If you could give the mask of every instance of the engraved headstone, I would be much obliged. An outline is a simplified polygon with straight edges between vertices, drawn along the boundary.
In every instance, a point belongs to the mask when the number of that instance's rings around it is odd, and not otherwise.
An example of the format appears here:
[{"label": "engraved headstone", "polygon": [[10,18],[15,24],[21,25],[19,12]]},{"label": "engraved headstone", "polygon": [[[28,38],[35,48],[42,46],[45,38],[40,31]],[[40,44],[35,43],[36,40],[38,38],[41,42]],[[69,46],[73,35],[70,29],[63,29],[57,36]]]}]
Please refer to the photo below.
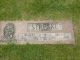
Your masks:
[{"label": "engraved headstone", "polygon": [[[72,23],[71,21],[8,21],[4,22],[6,21],[1,21],[0,24],[0,43],[8,43],[5,41],[12,40],[14,43],[19,44],[28,44],[26,43],[35,44],[74,44],[75,42],[74,38],[74,34],[73,30]],[[15,39],[15,43],[14,41]]]}]

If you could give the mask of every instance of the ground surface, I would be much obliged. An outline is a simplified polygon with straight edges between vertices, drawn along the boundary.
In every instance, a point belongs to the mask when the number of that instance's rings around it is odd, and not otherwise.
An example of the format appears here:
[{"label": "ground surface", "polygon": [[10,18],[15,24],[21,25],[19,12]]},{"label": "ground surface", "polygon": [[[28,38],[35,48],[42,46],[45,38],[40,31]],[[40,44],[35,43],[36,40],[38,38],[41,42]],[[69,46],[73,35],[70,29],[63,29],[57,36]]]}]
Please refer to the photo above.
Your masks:
[{"label": "ground surface", "polygon": [[16,45],[12,44],[8,45],[0,45],[0,60],[80,60],[80,0],[0,0],[0,18],[1,22],[3,20],[33,20],[31,19],[35,20],[39,20],[37,19],[43,20],[41,19],[46,19],[50,20],[49,19],[55,20],[59,19],[58,20],[64,19],[65,20],[72,20],[73,24],[74,24],[74,28],[75,36],[76,44],[74,45],[28,45],[30,44],[26,45]]}]

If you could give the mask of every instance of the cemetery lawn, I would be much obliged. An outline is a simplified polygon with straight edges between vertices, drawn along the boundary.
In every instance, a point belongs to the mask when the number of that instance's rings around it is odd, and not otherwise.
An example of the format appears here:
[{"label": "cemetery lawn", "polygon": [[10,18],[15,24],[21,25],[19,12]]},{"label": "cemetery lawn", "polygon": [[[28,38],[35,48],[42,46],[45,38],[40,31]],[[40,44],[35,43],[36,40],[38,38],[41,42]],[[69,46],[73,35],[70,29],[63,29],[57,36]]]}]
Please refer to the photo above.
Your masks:
[{"label": "cemetery lawn", "polygon": [[41,45],[28,45],[30,44],[22,45],[9,44],[7,45],[0,45],[0,60],[80,60],[80,0],[0,0],[0,21],[11,20],[51,20],[49,19],[54,20],[72,20],[74,27],[75,38],[76,42],[75,45],[68,45],[64,44],[56,45],[58,44],[54,45],[45,45],[47,44]]}]

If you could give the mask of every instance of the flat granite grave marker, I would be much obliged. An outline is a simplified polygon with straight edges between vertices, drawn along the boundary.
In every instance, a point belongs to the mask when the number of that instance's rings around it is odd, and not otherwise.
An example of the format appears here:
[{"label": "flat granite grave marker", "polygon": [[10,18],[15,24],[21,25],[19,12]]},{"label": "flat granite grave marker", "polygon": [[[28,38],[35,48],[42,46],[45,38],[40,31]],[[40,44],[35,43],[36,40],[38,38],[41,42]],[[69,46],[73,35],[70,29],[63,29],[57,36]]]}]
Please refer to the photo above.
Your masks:
[{"label": "flat granite grave marker", "polygon": [[73,28],[72,23],[71,21],[8,21],[4,22],[6,21],[1,21],[0,24],[0,44],[17,43],[15,44],[28,44],[26,43],[31,44],[74,44],[75,43],[74,36]]}]

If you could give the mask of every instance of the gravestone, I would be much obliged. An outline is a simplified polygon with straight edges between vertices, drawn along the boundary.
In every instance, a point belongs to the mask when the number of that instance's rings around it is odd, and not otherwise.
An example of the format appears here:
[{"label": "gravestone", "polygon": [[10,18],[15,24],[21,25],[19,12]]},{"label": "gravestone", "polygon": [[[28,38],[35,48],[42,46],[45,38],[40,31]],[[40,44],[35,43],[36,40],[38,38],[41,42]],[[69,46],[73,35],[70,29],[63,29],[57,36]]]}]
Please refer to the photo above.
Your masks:
[{"label": "gravestone", "polygon": [[12,43],[21,44],[28,44],[26,43],[31,44],[74,44],[75,43],[74,36],[73,28],[72,23],[71,21],[8,21],[4,22],[6,21],[1,21],[0,24],[0,43],[5,44],[9,43],[7,42],[11,43],[14,42]]}]

